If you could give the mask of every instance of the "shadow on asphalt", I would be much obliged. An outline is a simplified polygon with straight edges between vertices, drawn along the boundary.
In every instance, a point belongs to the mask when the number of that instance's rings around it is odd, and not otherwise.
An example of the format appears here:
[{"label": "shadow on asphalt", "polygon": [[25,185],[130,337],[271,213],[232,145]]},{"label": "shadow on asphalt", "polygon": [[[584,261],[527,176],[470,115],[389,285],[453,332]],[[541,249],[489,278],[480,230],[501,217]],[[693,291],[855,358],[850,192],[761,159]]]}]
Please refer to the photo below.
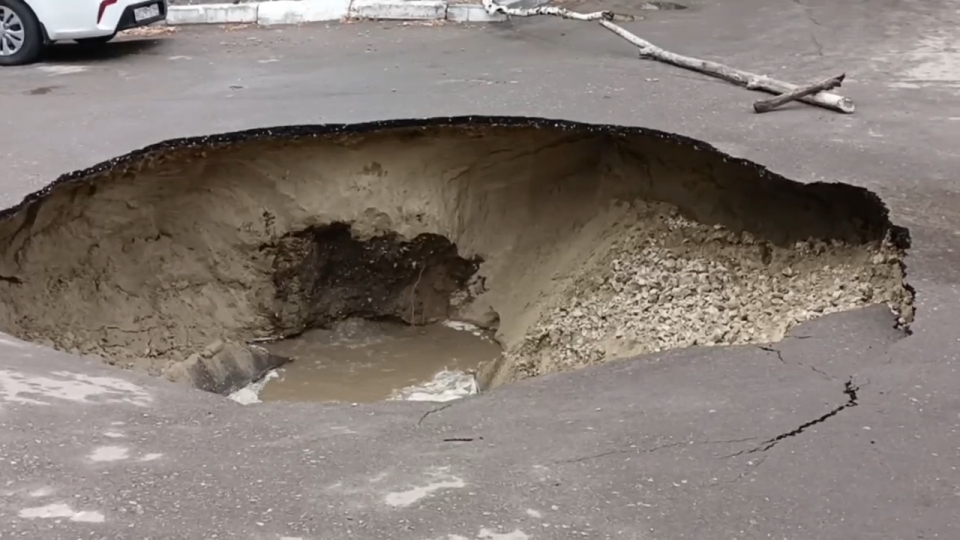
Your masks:
[{"label": "shadow on asphalt", "polygon": [[42,62],[70,63],[77,62],[89,63],[94,62],[104,62],[141,54],[157,54],[153,51],[158,48],[164,40],[155,38],[144,38],[140,39],[125,39],[97,45],[83,45],[72,42],[57,43],[47,48],[41,59]]}]

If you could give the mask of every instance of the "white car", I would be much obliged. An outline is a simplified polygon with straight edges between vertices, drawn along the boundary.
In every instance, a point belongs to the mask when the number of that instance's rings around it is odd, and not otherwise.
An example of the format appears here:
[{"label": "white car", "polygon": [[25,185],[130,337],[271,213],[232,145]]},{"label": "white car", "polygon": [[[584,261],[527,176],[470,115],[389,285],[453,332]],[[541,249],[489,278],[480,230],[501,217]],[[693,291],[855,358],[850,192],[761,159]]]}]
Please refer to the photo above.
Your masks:
[{"label": "white car", "polygon": [[21,65],[36,62],[45,46],[55,41],[72,40],[82,44],[101,44],[111,40],[117,32],[166,20],[167,0],[0,0],[0,66]]}]

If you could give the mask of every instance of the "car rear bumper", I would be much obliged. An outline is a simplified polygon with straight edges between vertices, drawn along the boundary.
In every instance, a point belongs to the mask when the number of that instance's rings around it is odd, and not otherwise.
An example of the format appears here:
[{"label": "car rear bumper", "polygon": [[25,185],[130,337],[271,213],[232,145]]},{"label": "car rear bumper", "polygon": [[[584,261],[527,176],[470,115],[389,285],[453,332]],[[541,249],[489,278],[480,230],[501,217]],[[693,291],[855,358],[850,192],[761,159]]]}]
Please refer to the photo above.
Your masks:
[{"label": "car rear bumper", "polygon": [[[53,41],[110,36],[120,31],[165,21],[168,10],[168,0],[114,0],[105,2],[101,0],[74,0],[70,12],[60,10],[48,13],[38,14],[50,40]],[[136,9],[157,4],[160,12],[155,16],[137,21],[135,15]]]},{"label": "car rear bumper", "polygon": [[[117,32],[133,28],[145,26],[166,20],[168,7],[166,1],[148,0],[136,4],[132,4],[126,7],[119,18],[116,28]],[[136,20],[136,9],[147,7],[153,5],[158,5],[159,11],[158,15],[146,19]]]}]

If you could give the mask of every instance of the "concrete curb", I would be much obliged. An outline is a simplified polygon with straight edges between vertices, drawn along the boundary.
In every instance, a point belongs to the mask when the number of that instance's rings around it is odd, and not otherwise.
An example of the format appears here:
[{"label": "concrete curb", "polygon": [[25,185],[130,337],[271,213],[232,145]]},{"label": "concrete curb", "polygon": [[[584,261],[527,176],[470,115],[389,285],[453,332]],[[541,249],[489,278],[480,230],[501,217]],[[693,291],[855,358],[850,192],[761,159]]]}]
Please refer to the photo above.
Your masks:
[{"label": "concrete curb", "polygon": [[[167,25],[214,24],[257,24],[265,26],[343,20],[386,20],[419,21],[447,20],[460,23],[477,23],[498,22],[506,20],[505,15],[489,15],[481,4],[454,4],[444,0],[276,0],[271,1],[236,4],[230,3],[184,5],[173,5],[168,8]],[[504,6],[525,8],[546,4],[548,0],[509,0],[501,2]]]}]

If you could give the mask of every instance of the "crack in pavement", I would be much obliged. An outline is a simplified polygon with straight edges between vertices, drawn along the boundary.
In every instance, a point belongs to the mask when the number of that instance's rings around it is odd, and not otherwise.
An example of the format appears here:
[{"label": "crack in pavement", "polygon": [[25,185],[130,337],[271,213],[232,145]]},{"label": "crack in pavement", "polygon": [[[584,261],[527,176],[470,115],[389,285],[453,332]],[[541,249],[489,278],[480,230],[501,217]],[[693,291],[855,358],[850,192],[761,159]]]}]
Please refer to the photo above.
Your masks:
[{"label": "crack in pavement", "polygon": [[612,450],[582,457],[557,461],[556,464],[577,463],[613,455],[618,455],[631,453],[636,454],[643,454],[655,452],[664,449],[681,446],[694,445],[723,444],[732,444],[753,441],[756,437],[723,440],[689,441],[670,443],[658,445],[651,448],[643,449],[632,447],[630,449]]},{"label": "crack in pavement", "polygon": [[[811,370],[817,373],[827,379],[832,381],[837,379],[824,371],[814,366],[809,365],[799,361],[794,360],[793,363]],[[785,364],[789,364],[784,357],[782,351],[773,347],[760,345],[756,346],[763,351],[775,353],[780,361]]]},{"label": "crack in pavement", "polygon": [[435,413],[437,413],[451,407],[459,401],[462,400],[456,400],[436,408],[429,410],[422,414],[420,418],[417,423],[417,427],[420,427],[427,417]]},{"label": "crack in pavement", "polygon": [[767,456],[763,456],[755,461],[748,462],[748,467],[733,478],[724,480],[717,479],[710,482],[700,484],[697,486],[703,488],[734,484],[740,481],[758,468],[766,460]]},{"label": "crack in pavement", "polygon": [[722,459],[726,459],[746,454],[750,454],[768,451],[784,440],[799,435],[809,428],[822,423],[835,416],[844,410],[858,405],[858,392],[860,387],[854,384],[852,378],[845,382],[843,392],[848,398],[847,402],[833,409],[827,413],[815,419],[801,425],[797,428],[793,430],[779,435],[765,441],[758,446],[748,450],[743,450],[723,457]]},{"label": "crack in pavement", "polygon": [[604,457],[615,455],[631,453],[642,454],[655,452],[659,450],[689,444],[686,442],[678,442],[660,445],[647,449],[634,448],[622,450],[613,450],[583,457],[557,461],[556,464],[567,463],[577,463]]},{"label": "crack in pavement", "polygon": [[[808,20],[816,26],[821,27],[825,26],[817,20],[813,13],[811,8],[803,3],[802,0],[791,0],[797,5],[802,8]],[[823,56],[823,46],[819,41],[816,35],[815,31],[811,30],[809,35],[811,40],[816,47],[818,56]]]}]

